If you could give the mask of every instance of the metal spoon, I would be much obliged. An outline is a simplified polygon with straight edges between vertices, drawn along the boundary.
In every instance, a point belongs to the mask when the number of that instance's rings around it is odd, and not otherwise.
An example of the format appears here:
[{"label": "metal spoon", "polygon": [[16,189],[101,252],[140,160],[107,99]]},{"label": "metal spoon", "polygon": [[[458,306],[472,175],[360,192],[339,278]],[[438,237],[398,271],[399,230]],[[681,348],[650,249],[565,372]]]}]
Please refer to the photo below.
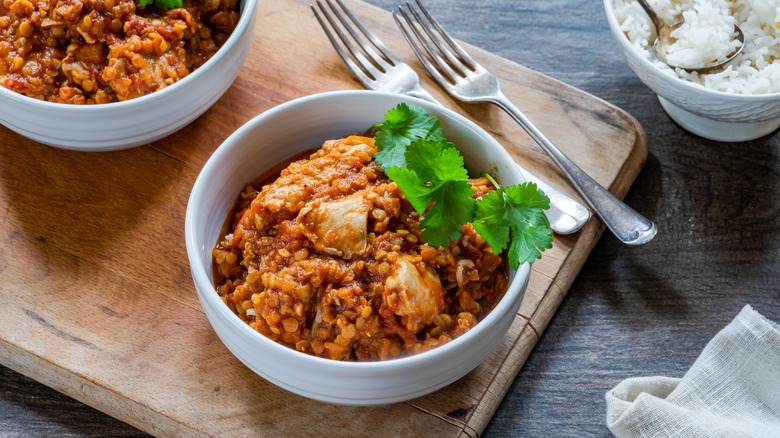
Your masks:
[{"label": "metal spoon", "polygon": [[679,68],[691,72],[701,72],[719,67],[729,62],[741,52],[745,45],[743,32],[739,26],[735,25],[734,29],[740,45],[734,52],[727,57],[714,63],[698,67],[691,67],[677,66],[670,64],[667,60],[668,46],[674,43],[674,39],[671,35],[672,31],[680,27],[684,21],[672,25],[668,25],[661,20],[646,0],[637,0],[650,18],[656,28],[657,38],[654,45],[657,56],[661,61],[673,68]]}]

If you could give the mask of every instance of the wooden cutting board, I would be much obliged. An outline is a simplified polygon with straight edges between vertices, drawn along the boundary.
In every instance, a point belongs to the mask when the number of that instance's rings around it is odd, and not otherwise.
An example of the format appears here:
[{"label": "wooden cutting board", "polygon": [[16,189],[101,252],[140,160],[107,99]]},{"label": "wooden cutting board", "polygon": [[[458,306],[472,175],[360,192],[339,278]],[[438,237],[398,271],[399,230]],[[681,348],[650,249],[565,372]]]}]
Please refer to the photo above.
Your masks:
[{"label": "wooden cutting board", "polygon": [[[375,407],[343,407],[311,401],[279,389],[248,370],[228,352],[211,329],[197,299],[186,258],[183,231],[186,203],[195,178],[208,157],[233,130],[263,111],[294,98],[323,91],[362,88],[339,60],[309,9],[309,0],[262,0],[249,57],[233,87],[202,117],[173,136],[146,146],[118,152],[89,153],[60,150],[32,142],[0,126],[0,285],[0,363],[152,434],[166,436],[458,436],[477,436],[483,431],[604,229],[594,218],[576,235],[555,238],[554,245],[533,267],[531,281],[519,315],[501,343],[479,367],[459,381],[431,395],[404,403]],[[474,55],[502,78],[506,92],[553,141],[604,186],[623,198],[647,157],[646,136],[637,121],[619,109],[595,97],[476,48],[469,48]],[[534,142],[499,108],[487,105],[460,105],[450,100],[424,75],[424,85],[444,103],[481,124],[509,149],[517,161],[565,192],[577,196]],[[389,13],[369,5],[350,1],[349,5],[398,56],[424,72],[401,37]]]}]

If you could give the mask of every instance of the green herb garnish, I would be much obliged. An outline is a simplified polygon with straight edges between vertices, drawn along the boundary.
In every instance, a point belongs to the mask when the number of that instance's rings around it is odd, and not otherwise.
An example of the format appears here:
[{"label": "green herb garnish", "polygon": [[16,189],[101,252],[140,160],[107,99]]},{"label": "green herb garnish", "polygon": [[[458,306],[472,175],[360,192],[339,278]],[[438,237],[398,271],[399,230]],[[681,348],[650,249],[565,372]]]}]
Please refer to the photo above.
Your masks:
[{"label": "green herb garnish", "polygon": [[139,6],[144,6],[153,5],[159,8],[164,9],[172,9],[182,7],[182,0],[136,0]]},{"label": "green herb garnish", "polygon": [[511,233],[512,238],[508,254],[510,264],[515,267],[522,263],[540,258],[543,250],[552,247],[552,231],[544,210],[551,208],[549,198],[532,182],[501,188],[490,175],[484,174],[496,187],[496,191],[485,194],[477,205],[477,215],[472,223],[475,229],[498,255],[505,249]]},{"label": "green herb garnish", "polygon": [[532,182],[501,188],[491,176],[484,174],[497,189],[475,200],[463,158],[453,144],[446,140],[438,119],[421,108],[401,103],[386,113],[384,123],[377,124],[376,145],[379,150],[375,156],[376,161],[391,179],[397,183],[407,199],[423,218],[420,223],[422,240],[434,247],[446,246],[461,235],[463,225],[470,222],[495,253],[499,254],[508,248],[509,263],[513,268],[540,258],[543,250],[552,247],[552,231],[544,210],[549,208],[549,198]]},{"label": "green herb garnish", "polygon": [[445,140],[416,139],[410,143],[405,153],[406,167],[391,167],[386,171],[387,175],[397,183],[407,199],[418,212],[425,215],[420,223],[422,240],[434,247],[448,246],[451,240],[457,239],[462,234],[462,225],[473,220],[477,202],[473,199],[474,192],[470,183],[463,159],[458,150]]},{"label": "green herb garnish", "polygon": [[385,113],[385,122],[375,126],[381,129],[376,135],[376,143],[380,150],[376,155],[376,160],[384,171],[392,167],[406,167],[405,155],[408,145],[415,139],[422,139],[437,140],[444,139],[444,131],[439,127],[440,121],[436,117],[431,115],[421,108],[407,105],[402,103]]}]

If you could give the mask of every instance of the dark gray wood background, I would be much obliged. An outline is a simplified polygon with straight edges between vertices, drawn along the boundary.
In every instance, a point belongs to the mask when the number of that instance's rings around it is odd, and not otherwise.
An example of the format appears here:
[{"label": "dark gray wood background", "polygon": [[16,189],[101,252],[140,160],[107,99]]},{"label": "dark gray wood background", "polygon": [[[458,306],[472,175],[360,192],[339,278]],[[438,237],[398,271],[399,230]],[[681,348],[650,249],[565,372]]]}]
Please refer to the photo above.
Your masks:
[{"label": "dark gray wood background", "polygon": [[[780,321],[780,138],[776,134],[750,142],[734,144],[707,141],[686,132],[667,117],[653,93],[629,70],[609,31],[602,3],[596,0],[494,0],[479,2],[463,0],[427,0],[428,8],[456,37],[600,97],[635,116],[648,132],[649,160],[626,198],[627,203],[658,223],[659,233],[654,241],[644,247],[627,247],[605,232],[485,432],[484,437],[545,436],[611,436],[605,422],[605,393],[626,377],[653,375],[682,376],[709,340],[748,303],[771,320]],[[0,436],[144,436],[142,432],[8,369],[0,366]],[[389,10],[399,3],[395,0],[368,0]]]}]

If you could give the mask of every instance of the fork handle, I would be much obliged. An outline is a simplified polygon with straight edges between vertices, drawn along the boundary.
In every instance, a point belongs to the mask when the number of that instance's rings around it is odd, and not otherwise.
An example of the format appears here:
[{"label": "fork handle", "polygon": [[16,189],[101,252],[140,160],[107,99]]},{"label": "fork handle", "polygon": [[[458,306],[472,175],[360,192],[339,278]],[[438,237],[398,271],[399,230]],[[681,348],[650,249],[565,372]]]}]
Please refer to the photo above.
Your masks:
[{"label": "fork handle", "polygon": [[595,181],[556,147],[503,93],[499,93],[498,97],[491,100],[503,109],[520,124],[532,138],[536,141],[561,169],[596,214],[616,237],[623,242],[630,245],[640,245],[651,241],[657,233],[656,225],[623,202]]}]

